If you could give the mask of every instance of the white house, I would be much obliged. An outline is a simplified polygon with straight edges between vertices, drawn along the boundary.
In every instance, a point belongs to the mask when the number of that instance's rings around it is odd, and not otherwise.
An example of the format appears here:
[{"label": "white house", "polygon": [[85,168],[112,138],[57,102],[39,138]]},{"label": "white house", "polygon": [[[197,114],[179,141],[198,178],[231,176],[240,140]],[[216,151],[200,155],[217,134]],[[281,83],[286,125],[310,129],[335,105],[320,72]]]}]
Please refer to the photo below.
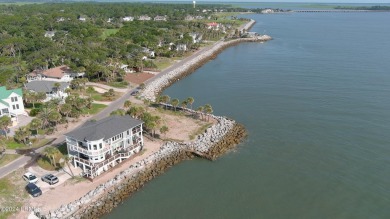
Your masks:
[{"label": "white house", "polygon": [[130,16],[125,16],[127,17],[123,17],[122,20],[126,22],[131,21],[135,20],[134,19],[134,17]]},{"label": "white house", "polygon": [[86,21],[86,17],[81,16],[77,19],[80,21],[85,22]]},{"label": "white house", "polygon": [[62,66],[61,66],[45,70],[35,70],[28,74],[27,75],[27,81],[29,82],[39,80],[53,81],[62,82],[69,82],[75,78],[79,78],[84,76],[85,73],[72,71],[68,66],[64,65]]},{"label": "white house", "polygon": [[158,16],[154,17],[154,21],[167,21],[167,16],[166,15],[164,16]]},{"label": "white house", "polygon": [[55,36],[56,31],[46,31],[44,35],[44,37],[50,38],[50,39]]},{"label": "white house", "polygon": [[202,37],[203,37],[201,34],[197,33],[189,33],[189,34],[192,38],[193,39],[193,43],[200,43],[202,41]]},{"label": "white house", "polygon": [[147,15],[141,15],[138,19],[138,20],[145,21],[150,21],[151,19],[152,18]]},{"label": "white house", "polygon": [[[69,88],[70,84],[66,82],[62,82],[50,81],[40,80],[42,81],[32,81],[25,84],[25,88],[30,91],[35,92],[42,92],[46,94],[46,99],[42,101],[45,102],[49,101],[53,99],[60,99],[63,103],[68,94],[64,91],[68,88]],[[60,85],[57,89],[56,84],[57,83]]]},{"label": "white house", "polygon": [[1,86],[0,89],[0,117],[3,116],[10,116],[13,121],[17,121],[17,115],[22,115],[20,114],[26,115],[26,113],[24,109],[23,100],[23,93],[21,88],[9,90],[7,90],[5,86]]},{"label": "white house", "polygon": [[176,49],[178,51],[187,51],[187,45],[185,44],[177,44]]},{"label": "white house", "polygon": [[112,116],[96,121],[89,121],[79,128],[65,134],[68,153],[73,160],[73,165],[79,167],[83,170],[83,174],[88,177],[93,178],[113,167],[119,163],[131,157],[142,150],[144,144],[142,135],[143,123],[142,121],[134,119],[129,116]]}]

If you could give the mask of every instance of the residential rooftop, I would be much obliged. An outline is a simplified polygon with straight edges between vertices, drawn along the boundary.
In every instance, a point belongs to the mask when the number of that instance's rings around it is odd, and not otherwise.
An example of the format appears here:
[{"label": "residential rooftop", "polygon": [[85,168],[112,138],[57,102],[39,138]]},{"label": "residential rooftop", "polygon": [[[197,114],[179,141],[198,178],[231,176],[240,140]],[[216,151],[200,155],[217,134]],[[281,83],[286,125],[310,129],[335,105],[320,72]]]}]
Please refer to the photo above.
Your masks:
[{"label": "residential rooftop", "polygon": [[79,141],[93,141],[102,139],[105,140],[114,137],[114,136],[124,132],[143,123],[143,121],[135,119],[127,115],[125,116],[110,116],[100,120],[96,121],[88,121],[82,126],[70,132],[65,134],[65,136],[73,138]]}]

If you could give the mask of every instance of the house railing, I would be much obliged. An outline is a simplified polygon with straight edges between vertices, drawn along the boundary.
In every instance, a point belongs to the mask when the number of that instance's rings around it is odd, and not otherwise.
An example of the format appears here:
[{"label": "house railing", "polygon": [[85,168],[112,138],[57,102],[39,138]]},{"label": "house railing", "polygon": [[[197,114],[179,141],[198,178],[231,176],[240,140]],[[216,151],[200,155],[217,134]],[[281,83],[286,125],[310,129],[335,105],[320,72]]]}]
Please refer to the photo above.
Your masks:
[{"label": "house railing", "polygon": [[85,164],[89,166],[91,169],[84,172],[85,175],[89,177],[94,177],[98,175],[96,174],[99,169],[107,165],[108,165],[114,161],[117,161],[121,159],[126,159],[133,155],[134,154],[134,150],[138,148],[139,146],[141,149],[142,145],[139,143],[138,143],[127,149],[126,150],[125,152],[120,152],[109,158],[99,163],[94,164],[85,159],[74,157],[75,160]]},{"label": "house railing", "polygon": [[72,144],[68,144],[70,150],[85,154],[85,155],[90,156],[96,156],[103,155],[110,150],[110,147],[107,145],[105,145],[102,149],[96,150],[91,150],[85,149],[76,145]]}]

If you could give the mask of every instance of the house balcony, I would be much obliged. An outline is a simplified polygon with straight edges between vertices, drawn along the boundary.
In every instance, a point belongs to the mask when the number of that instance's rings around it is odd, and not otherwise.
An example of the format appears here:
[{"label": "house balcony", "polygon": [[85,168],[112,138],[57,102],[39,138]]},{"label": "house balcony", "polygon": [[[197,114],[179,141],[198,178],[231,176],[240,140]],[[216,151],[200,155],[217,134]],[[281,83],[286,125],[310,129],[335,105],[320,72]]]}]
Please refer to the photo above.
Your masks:
[{"label": "house balcony", "polygon": [[110,149],[111,149],[109,145],[103,145],[105,146],[101,149],[95,150],[91,150],[78,146],[75,144],[70,144],[68,141],[69,150],[78,152],[84,154],[88,156],[97,156],[106,154]]},{"label": "house balcony", "polygon": [[113,156],[107,157],[104,161],[97,163],[93,163],[85,159],[77,157],[73,157],[73,159],[79,163],[81,163],[89,167],[88,170],[84,170],[85,177],[86,176],[92,178],[96,177],[99,173],[99,169],[104,168],[108,169],[113,166],[114,166],[114,163],[119,163],[128,158],[141,151],[142,147],[142,145],[141,144],[137,144],[125,149],[115,153]]}]

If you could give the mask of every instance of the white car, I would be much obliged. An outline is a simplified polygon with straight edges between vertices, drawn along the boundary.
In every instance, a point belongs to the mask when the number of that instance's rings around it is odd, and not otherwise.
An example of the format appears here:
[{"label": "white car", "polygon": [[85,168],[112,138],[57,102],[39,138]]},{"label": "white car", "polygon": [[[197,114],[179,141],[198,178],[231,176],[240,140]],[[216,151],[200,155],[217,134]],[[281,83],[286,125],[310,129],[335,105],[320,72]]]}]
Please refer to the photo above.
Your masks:
[{"label": "white car", "polygon": [[28,172],[23,175],[23,179],[30,183],[36,183],[38,180],[38,178],[33,174],[29,172]]}]

